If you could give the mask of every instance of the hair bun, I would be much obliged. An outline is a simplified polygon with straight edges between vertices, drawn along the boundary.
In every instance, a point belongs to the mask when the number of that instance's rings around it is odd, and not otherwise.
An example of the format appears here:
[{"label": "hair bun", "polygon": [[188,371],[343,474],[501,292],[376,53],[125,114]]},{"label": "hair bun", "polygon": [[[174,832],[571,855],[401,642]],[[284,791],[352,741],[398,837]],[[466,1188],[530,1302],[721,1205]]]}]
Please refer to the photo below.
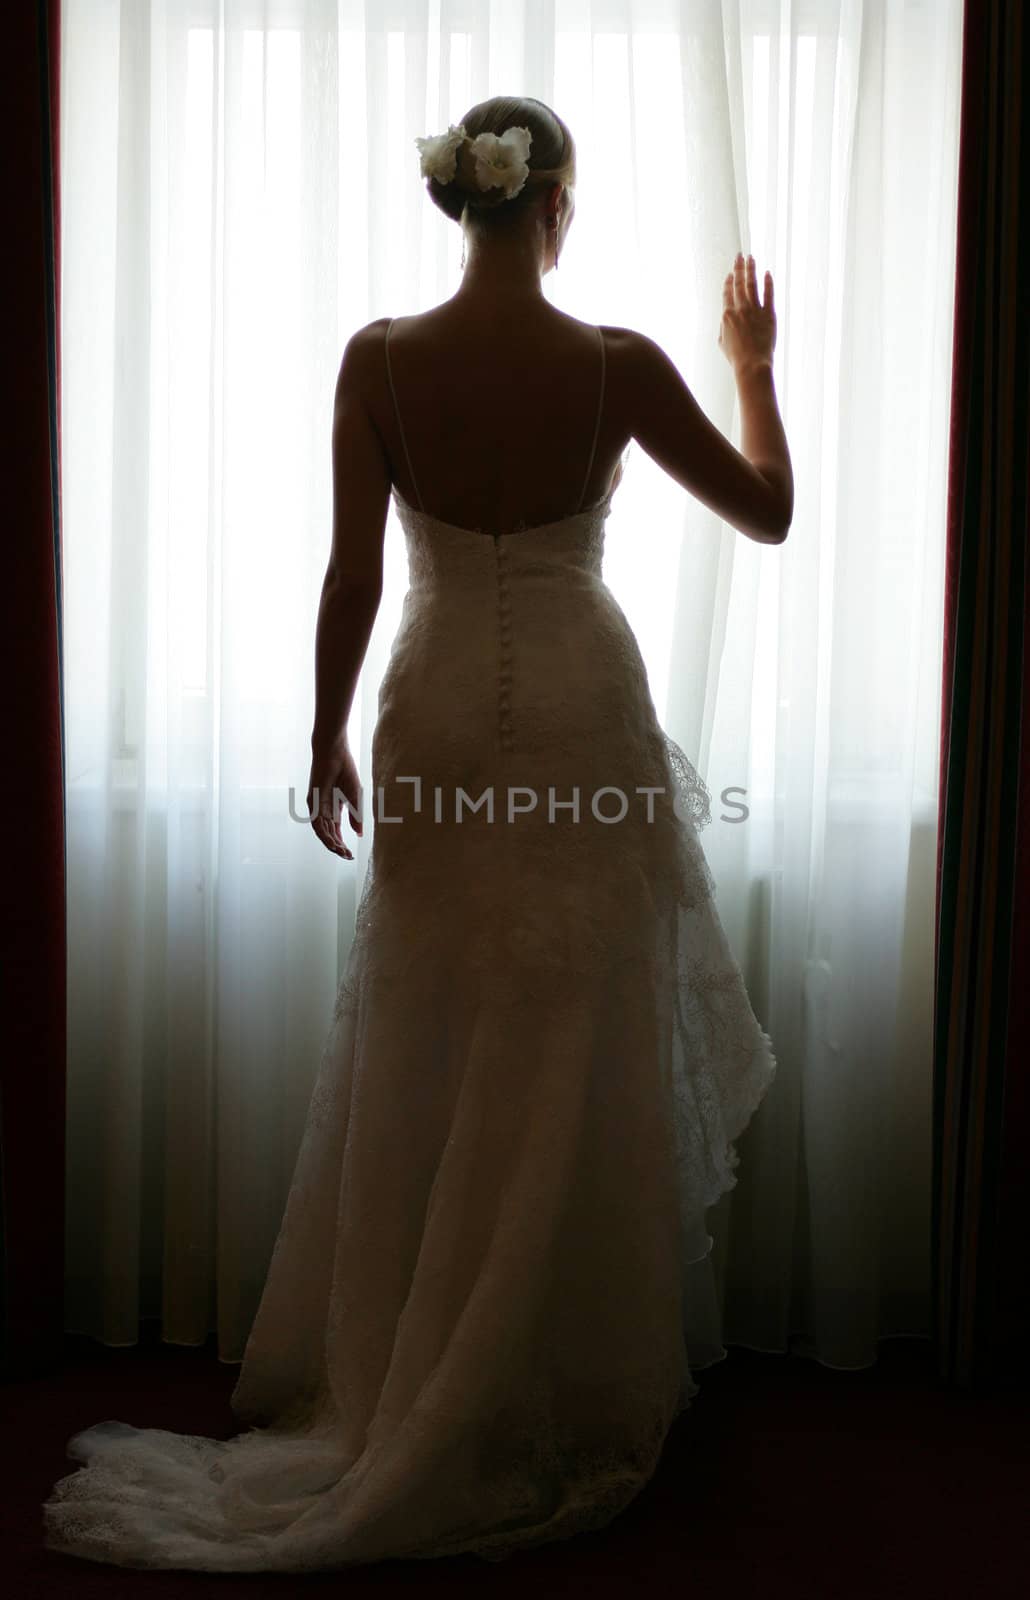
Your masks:
[{"label": "hair bun", "polygon": [[[508,202],[532,198],[544,184],[575,185],[575,147],[569,129],[549,107],[530,97],[495,97],[470,108],[460,122],[450,124],[445,132],[416,139],[422,176],[432,202],[456,223],[471,213],[477,217],[494,211],[501,215]],[[517,204],[508,208],[513,217],[519,216],[523,208]]]}]

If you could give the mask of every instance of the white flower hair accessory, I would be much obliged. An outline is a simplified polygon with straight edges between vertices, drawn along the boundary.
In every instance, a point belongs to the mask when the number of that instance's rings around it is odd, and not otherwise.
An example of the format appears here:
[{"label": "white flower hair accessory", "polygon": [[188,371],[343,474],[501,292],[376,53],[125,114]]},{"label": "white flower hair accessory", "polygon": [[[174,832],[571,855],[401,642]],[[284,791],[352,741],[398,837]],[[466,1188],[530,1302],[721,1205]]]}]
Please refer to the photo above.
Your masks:
[{"label": "white flower hair accessory", "polygon": [[[511,127],[499,136],[486,131],[469,141],[475,181],[481,191],[500,186],[506,199],[512,199],[521,191],[529,175],[528,157],[531,145],[531,131],[524,127]],[[446,133],[414,140],[420,152],[421,175],[447,185],[454,179],[462,146],[467,137],[464,124],[450,126]]]},{"label": "white flower hair accessory", "polygon": [[435,179],[442,184],[447,184],[453,179],[456,169],[458,149],[466,136],[464,125],[451,125],[445,134],[414,139],[421,156],[420,164],[422,177]]}]

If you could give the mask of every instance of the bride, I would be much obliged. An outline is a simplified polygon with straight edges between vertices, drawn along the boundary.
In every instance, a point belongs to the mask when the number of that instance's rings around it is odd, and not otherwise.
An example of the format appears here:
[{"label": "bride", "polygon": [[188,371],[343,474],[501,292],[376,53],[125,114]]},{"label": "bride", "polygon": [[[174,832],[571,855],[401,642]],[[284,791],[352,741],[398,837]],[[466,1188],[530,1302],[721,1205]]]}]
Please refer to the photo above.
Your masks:
[{"label": "bride", "polygon": [[[281,1227],[231,1403],[242,1432],[226,1442],[107,1420],[72,1437],[66,1449],[80,1469],[59,1480],[43,1510],[49,1549],[121,1566],[293,1572],[472,1551],[490,1560],[602,1526],[653,1476],[669,1426],[699,1390],[690,1370],[691,1285],[711,1246],[704,1212],[736,1182],[736,1142],[775,1077],[775,1061],[723,932],[697,830],[711,819],[706,785],[658,724],[637,642],[602,575],[605,524],[630,440],[745,537],[779,545],[791,523],[794,480],[771,377],[776,325],[770,274],[759,299],[754,261],[740,256],[724,282],[720,344],[737,377],[743,420],[742,454],[709,423],[667,355],[640,332],[585,324],[550,307],[542,291],[574,218],[575,148],[566,124],[539,100],[492,98],[442,135],[417,141],[429,198],[462,227],[468,254],[459,291],[425,315],[374,321],[350,338],[339,373],[333,424],[333,537],[318,619],[309,816],[323,846],[349,860],[345,831],[374,830],[352,944],[313,1093]],[[379,697],[368,809],[345,729],[381,594],[383,543],[391,493],[406,542],[410,584]],[[647,528],[634,530],[646,562]]]}]

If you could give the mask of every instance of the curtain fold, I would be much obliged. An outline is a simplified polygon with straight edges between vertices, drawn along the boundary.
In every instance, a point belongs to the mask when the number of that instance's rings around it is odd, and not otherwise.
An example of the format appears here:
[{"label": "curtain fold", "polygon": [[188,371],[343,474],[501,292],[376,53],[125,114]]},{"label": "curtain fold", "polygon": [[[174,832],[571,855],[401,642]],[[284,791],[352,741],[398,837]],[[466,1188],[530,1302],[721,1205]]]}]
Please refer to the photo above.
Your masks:
[{"label": "curtain fold", "polygon": [[1030,967],[1030,765],[1027,553],[1030,468],[1030,301],[1026,288],[1030,222],[1019,202],[1030,176],[1030,29],[1020,0],[1001,0],[988,8],[969,4],[965,15],[945,615],[935,1006],[933,1298],[939,1373],[964,1385],[1023,1374],[1030,1331],[1030,1076],[1030,1013],[1025,996]]},{"label": "curtain fold", "polygon": [[3,674],[8,693],[5,721],[5,895],[0,927],[0,1062],[0,1333],[5,1377],[45,1371],[59,1355],[64,1323],[65,1085],[66,1020],[63,684],[61,675],[62,579],[60,468],[60,369],[59,0],[15,7],[8,19],[0,73],[6,149],[17,155],[4,166],[6,290],[10,309],[4,353],[10,395],[5,482],[9,508],[3,601]]},{"label": "curtain fold", "polygon": [[[215,1325],[222,1360],[239,1360],[266,1273],[353,924],[371,829],[348,867],[326,856],[302,820],[313,695],[313,630],[329,542],[331,397],[342,344],[359,324],[436,305],[458,287],[461,236],[430,204],[419,181],[415,136],[444,129],[480,98],[521,89],[555,105],[575,133],[579,157],[576,222],[547,295],[570,316],[642,329],[667,349],[709,416],[739,445],[735,385],[717,344],[723,277],[739,248],[773,271],[780,325],[775,378],[795,467],[795,521],[784,547],[754,546],[633,451],[608,522],[605,577],[640,638],[659,716],[718,797],[703,843],[719,888],[719,911],[781,1065],[776,1086],[742,1142],[739,1184],[709,1216],[716,1251],[695,1293],[712,1341],[800,1353],[841,1368],[872,1364],[879,1338],[930,1334],[932,999],[944,560],[962,21],[960,0],[924,7],[609,0],[602,8],[279,0],[273,15],[242,2],[65,0],[63,87],[70,1004],[68,1328],[131,1345],[144,1317],[159,1317],[165,1340],[197,1345]],[[384,592],[349,730],[365,786],[377,697],[407,578],[402,532],[390,513]]]}]

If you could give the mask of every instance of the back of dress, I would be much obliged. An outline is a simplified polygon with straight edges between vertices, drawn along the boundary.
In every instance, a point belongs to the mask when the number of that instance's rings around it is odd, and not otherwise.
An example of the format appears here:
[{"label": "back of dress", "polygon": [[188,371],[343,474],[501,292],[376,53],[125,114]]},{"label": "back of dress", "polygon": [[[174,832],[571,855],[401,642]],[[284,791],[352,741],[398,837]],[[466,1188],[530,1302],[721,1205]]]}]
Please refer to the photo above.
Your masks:
[{"label": "back of dress", "polygon": [[[669,872],[683,842],[672,808],[665,742],[651,702],[644,664],[631,628],[602,577],[604,532],[612,490],[596,505],[560,520],[495,536],[442,521],[423,509],[389,359],[389,328],[385,354],[400,437],[420,508],[394,494],[407,543],[410,585],[382,687],[372,750],[373,878],[419,892],[463,943],[464,967],[471,977],[480,967],[519,993],[526,968],[598,970],[640,944],[627,895],[646,884],[653,895],[674,888]],[[396,953],[404,971],[418,964],[437,930],[425,916]],[[601,329],[598,400],[580,504],[591,475],[605,394],[605,347]],[[705,815],[707,792],[684,758],[693,815]],[[693,853],[691,899],[708,887],[700,848]],[[394,954],[380,939],[372,958],[381,966]],[[646,904],[640,911],[649,927],[655,908]]]},{"label": "back of dress", "polygon": [[705,1209],[735,1183],[736,1140],[772,1080],[776,1065],[719,922],[697,827],[709,819],[705,785],[658,724],[636,638],[601,574],[609,500],[554,522],[494,537],[429,515],[418,508],[395,496],[407,543],[410,583],[381,691],[372,751],[372,846],[356,926],[276,1248],[231,1404],[252,1431],[226,1444],[191,1440],[189,1460],[154,1429],[125,1440],[80,1435],[78,1453],[105,1452],[98,1510],[77,1487],[99,1463],[64,1481],[68,1498],[47,1506],[52,1546],[132,1564],[291,1571],[471,1551],[491,1559],[605,1524],[652,1476],[670,1423],[698,1390],[690,1370],[692,1295],[711,1296]]}]

